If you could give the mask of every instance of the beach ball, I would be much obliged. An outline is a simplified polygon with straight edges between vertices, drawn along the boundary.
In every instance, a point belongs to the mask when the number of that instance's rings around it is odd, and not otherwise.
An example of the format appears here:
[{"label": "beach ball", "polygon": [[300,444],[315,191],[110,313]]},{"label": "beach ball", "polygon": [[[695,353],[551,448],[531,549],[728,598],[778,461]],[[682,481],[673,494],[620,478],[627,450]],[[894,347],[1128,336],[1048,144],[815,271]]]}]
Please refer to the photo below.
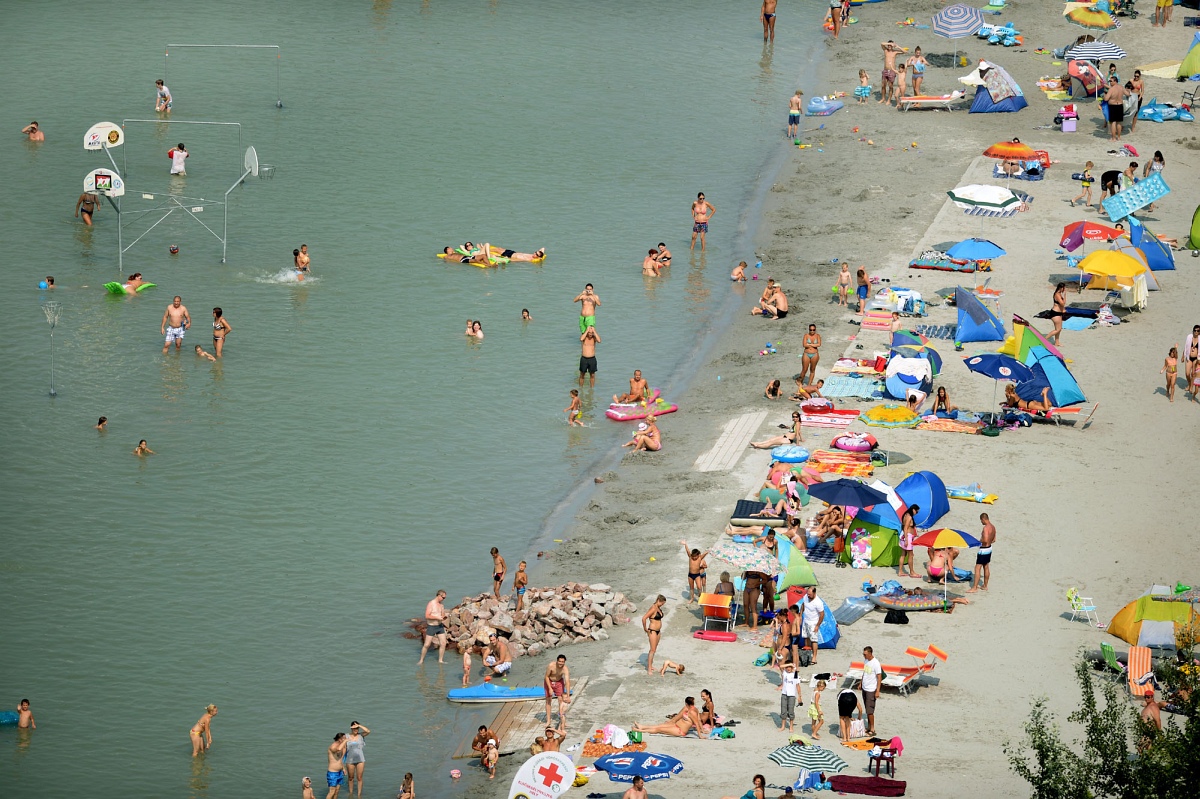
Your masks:
[{"label": "beach ball", "polygon": [[179,250],[178,245],[173,244],[169,246],[169,252],[172,254],[178,254]]},{"label": "beach ball", "polygon": [[38,288],[42,290],[44,290],[48,289],[48,284],[47,282],[43,280],[38,283]]}]

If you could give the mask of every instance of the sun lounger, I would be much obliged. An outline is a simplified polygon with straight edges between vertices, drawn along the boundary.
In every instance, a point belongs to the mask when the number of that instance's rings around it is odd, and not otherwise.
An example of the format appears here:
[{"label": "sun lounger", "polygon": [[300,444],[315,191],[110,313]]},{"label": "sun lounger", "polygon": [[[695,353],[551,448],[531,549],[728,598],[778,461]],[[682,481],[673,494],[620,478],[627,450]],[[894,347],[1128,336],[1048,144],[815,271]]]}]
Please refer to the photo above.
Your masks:
[{"label": "sun lounger", "polygon": [[965,93],[961,91],[955,91],[950,94],[938,96],[912,96],[900,98],[900,110],[906,111],[912,108],[939,108],[945,110],[954,110],[954,105],[965,97]]},{"label": "sun lounger", "polygon": [[[894,688],[907,697],[911,686],[923,672],[921,667],[882,664],[883,678],[882,683],[883,687]],[[843,677],[853,686],[860,682],[866,665],[860,661],[853,661]]]},{"label": "sun lounger", "polygon": [[783,517],[773,516],[754,516],[766,507],[766,503],[743,499],[737,501],[729,523],[736,527],[759,526],[769,527],[782,526],[787,521]]},{"label": "sun lounger", "polygon": [[1150,683],[1138,684],[1138,681],[1152,671],[1151,651],[1148,647],[1132,646],[1129,651],[1128,657],[1127,676],[1127,686],[1132,697],[1140,697],[1153,694],[1154,686]]}]

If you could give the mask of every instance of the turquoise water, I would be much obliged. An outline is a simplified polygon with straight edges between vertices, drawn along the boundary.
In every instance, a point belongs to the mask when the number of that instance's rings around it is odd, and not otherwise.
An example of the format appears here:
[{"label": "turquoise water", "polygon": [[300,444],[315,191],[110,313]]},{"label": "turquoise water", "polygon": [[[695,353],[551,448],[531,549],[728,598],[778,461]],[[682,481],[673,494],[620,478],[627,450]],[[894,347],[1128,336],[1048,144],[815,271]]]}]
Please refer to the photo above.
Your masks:
[{"label": "turquoise water", "polygon": [[[48,141],[37,147],[8,134],[0,158],[9,188],[0,198],[10,292],[0,295],[3,430],[0,703],[30,696],[40,727],[31,737],[0,728],[0,782],[6,796],[290,795],[302,774],[320,775],[328,741],[354,718],[369,726],[367,793],[394,792],[405,770],[441,784],[447,746],[475,717],[450,713],[441,697],[458,678],[456,665],[415,671],[416,649],[398,636],[438,586],[455,598],[485,589],[493,544],[516,566],[552,508],[628,431],[603,419],[603,406],[638,367],[657,385],[669,379],[719,311],[732,264],[752,253],[733,249],[761,171],[780,139],[787,97],[813,57],[812,31],[781,27],[773,50],[762,48],[755,10],[718,2],[670,4],[429,3],[208,3],[184,9],[137,1],[96,9],[58,1],[5,7],[0,63],[8,77],[0,108],[10,125],[39,119]],[[228,263],[220,263],[220,242],[190,218],[176,211],[125,253],[124,266],[159,285],[135,298],[108,297],[99,285],[118,278],[115,213],[105,204],[89,230],[70,216],[84,173],[108,163],[79,145],[93,122],[153,118],[153,79],[165,75],[176,100],[172,121],[240,121],[242,138],[278,169],[273,180],[252,178],[231,196]],[[159,217],[137,215],[172,193],[219,233],[219,197],[240,175],[241,149],[231,128],[131,123],[116,158],[126,177],[126,245]],[[572,297],[590,280],[601,298],[598,387],[583,392],[590,427],[569,430],[562,419],[580,351]],[[488,270],[439,262],[431,253],[468,238],[526,250],[549,247],[547,263]],[[182,355],[161,355],[160,318],[172,294],[181,294],[195,321]],[[717,208],[707,257],[688,258],[689,203],[701,189]],[[220,705],[211,753],[193,764],[186,731],[210,701]],[[234,326],[221,363],[195,358],[216,304]],[[283,109],[278,109],[272,51],[165,50],[168,43],[279,43]],[[675,252],[669,276],[646,283],[639,273],[642,254],[661,239]],[[286,278],[292,248],[309,243],[315,278],[299,286]],[[64,306],[54,338],[56,398],[50,398],[50,330],[37,303],[51,298]],[[186,179],[169,179],[166,150],[182,140],[191,152]],[[482,319],[487,339],[471,344],[461,335],[465,318]],[[129,454],[141,437],[159,454],[143,460]],[[49,273],[60,287],[49,294],[34,288]],[[105,434],[91,429],[100,414],[111,419]]]}]

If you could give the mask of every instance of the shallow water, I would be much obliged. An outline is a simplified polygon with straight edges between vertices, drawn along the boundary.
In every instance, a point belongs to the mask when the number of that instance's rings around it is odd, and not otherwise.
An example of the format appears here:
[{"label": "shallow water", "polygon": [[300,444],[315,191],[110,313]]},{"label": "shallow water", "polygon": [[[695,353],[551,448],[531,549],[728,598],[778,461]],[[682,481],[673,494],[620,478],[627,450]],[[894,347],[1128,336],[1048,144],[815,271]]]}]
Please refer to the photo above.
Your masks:
[{"label": "shallow water", "polygon": [[[438,586],[455,598],[486,588],[489,546],[498,545],[514,568],[551,509],[628,430],[602,418],[607,399],[640,367],[655,385],[670,377],[724,298],[731,264],[752,254],[732,249],[761,168],[781,133],[786,97],[814,54],[797,18],[770,51],[761,47],[756,11],[723,3],[641,4],[377,2],[359,7],[306,1],[283,4],[207,3],[182,12],[140,1],[98,9],[56,1],[5,8],[0,64],[9,77],[0,108],[9,123],[37,118],[48,138],[40,147],[9,138],[0,158],[10,189],[0,196],[10,290],[0,297],[3,433],[0,587],[3,603],[0,702],[30,696],[40,727],[31,737],[0,728],[0,780],[6,796],[281,794],[324,767],[323,747],[354,718],[370,726],[368,793],[393,790],[408,769],[429,783],[470,712],[457,715],[441,700],[459,668],[414,670],[415,647],[397,636]],[[129,123],[125,147],[113,153],[126,179],[126,246],[160,216],[138,214],[173,195],[219,233],[221,195],[238,178],[244,144],[277,169],[273,180],[251,178],[230,196],[228,262],[220,263],[220,241],[177,210],[125,253],[124,267],[159,285],[135,297],[110,297],[99,286],[118,277],[115,213],[105,204],[88,230],[69,215],[84,173],[108,163],[79,144],[92,122],[153,118],[153,79],[165,74],[176,100],[172,121],[240,121],[241,145],[234,128]],[[563,417],[580,350],[572,297],[590,280],[601,297],[598,387],[583,392],[589,427],[568,430]],[[432,253],[468,238],[526,250],[549,247],[547,263],[490,270],[441,263]],[[195,319],[182,354],[161,355],[160,317],[177,292]],[[717,208],[707,257],[688,258],[689,204],[700,189]],[[193,764],[186,731],[210,701],[220,705],[213,751]],[[221,363],[196,358],[217,304],[234,326]],[[168,43],[281,43],[278,108],[272,51],[165,50]],[[658,282],[640,278],[641,253],[662,239],[674,250],[675,266]],[[56,398],[49,398],[51,335],[38,303],[51,298],[64,306],[53,340]],[[309,243],[315,276],[297,284],[287,268],[299,243]],[[183,140],[191,153],[187,178],[169,178],[165,151]],[[486,340],[464,341],[466,318],[483,320]],[[140,460],[129,453],[141,437],[159,454]],[[44,274],[54,274],[58,290],[35,290]],[[100,414],[110,417],[107,433],[90,429]]]}]

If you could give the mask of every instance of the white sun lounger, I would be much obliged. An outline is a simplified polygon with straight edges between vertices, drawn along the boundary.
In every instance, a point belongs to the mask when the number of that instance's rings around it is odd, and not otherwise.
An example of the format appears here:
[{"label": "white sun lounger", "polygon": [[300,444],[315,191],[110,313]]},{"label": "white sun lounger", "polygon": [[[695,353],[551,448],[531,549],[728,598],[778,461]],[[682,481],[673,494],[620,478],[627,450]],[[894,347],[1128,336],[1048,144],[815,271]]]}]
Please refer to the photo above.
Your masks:
[{"label": "white sun lounger", "polygon": [[955,90],[952,94],[937,96],[911,96],[900,98],[899,110],[906,111],[913,107],[920,108],[938,108],[946,110],[953,110],[956,103],[965,98],[965,92]]}]

